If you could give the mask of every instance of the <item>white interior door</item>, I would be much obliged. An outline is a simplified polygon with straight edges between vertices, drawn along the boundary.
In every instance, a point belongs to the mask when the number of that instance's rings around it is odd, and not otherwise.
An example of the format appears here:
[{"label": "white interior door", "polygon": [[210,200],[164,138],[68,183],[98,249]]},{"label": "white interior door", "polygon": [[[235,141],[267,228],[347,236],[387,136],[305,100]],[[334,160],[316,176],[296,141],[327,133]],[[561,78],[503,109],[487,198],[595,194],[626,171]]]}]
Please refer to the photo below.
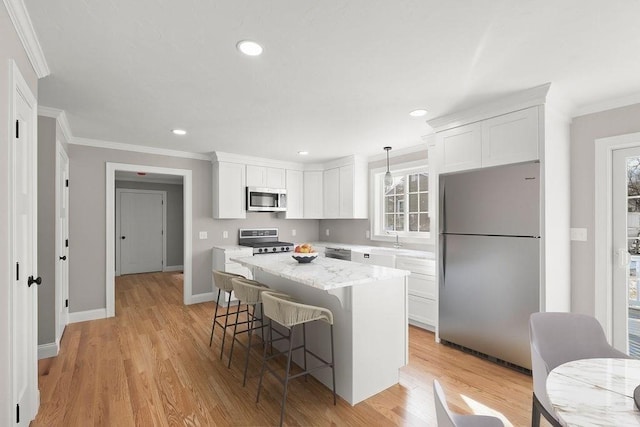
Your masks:
[{"label": "white interior door", "polygon": [[141,190],[128,190],[120,189],[119,210],[120,274],[127,274],[162,271],[164,262],[164,201],[165,197],[164,192]]},{"label": "white interior door", "polygon": [[56,255],[58,258],[56,264],[56,300],[55,304],[56,308],[56,343],[59,343],[65,328],[68,323],[68,312],[69,278],[68,274],[69,268],[69,242],[68,238],[69,222],[68,212],[69,202],[69,189],[68,185],[69,173],[69,158],[59,142],[57,142],[56,177],[56,249],[57,247]]},{"label": "white interior door", "polygon": [[640,147],[635,147],[613,151],[612,178],[612,211],[613,223],[612,227],[614,252],[612,301],[613,335],[613,346],[636,357],[640,357],[640,292],[638,278],[640,271]]},{"label": "white interior door", "polygon": [[12,275],[16,278],[11,290],[11,339],[12,347],[10,368],[12,373],[12,396],[16,405],[16,425],[28,425],[35,416],[38,408],[37,369],[37,286],[34,286],[34,281],[38,284],[40,278],[35,279],[37,267],[37,182],[36,109],[35,98],[29,91],[15,66],[14,75],[18,80],[14,94],[14,122],[12,128],[13,134],[11,152],[11,225],[12,259],[15,270]]}]

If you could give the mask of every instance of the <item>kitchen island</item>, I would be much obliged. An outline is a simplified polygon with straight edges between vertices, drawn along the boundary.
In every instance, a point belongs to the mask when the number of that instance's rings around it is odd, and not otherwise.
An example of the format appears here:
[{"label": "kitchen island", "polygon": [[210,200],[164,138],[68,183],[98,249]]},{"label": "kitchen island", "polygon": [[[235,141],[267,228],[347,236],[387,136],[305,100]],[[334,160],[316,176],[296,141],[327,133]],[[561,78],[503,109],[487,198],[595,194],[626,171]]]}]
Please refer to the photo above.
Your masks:
[{"label": "kitchen island", "polygon": [[[320,257],[307,264],[298,263],[290,254],[270,254],[231,259],[252,270],[254,278],[275,290],[287,293],[304,303],[328,308],[333,312],[334,322],[336,386],[337,394],[353,405],[399,382],[399,369],[408,362],[407,281],[408,271]],[[307,326],[307,346],[314,352],[330,360],[329,332],[325,323],[316,322]],[[328,368],[316,371],[313,375],[327,387],[331,388],[331,372]],[[302,366],[302,354],[293,360]]]}]

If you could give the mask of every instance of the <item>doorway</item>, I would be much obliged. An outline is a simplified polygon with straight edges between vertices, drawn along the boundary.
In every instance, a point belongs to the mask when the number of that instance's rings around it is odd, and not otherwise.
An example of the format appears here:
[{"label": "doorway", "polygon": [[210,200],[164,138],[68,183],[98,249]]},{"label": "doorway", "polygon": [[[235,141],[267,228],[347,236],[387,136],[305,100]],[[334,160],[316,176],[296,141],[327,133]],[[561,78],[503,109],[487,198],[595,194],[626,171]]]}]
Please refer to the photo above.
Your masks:
[{"label": "doorway", "polygon": [[617,343],[619,348],[624,348],[632,357],[640,357],[640,298],[638,276],[640,272],[640,147],[625,148],[613,151],[612,180],[613,245],[615,249],[616,263],[613,270],[613,319],[614,339]]},{"label": "doorway", "polygon": [[191,304],[193,300],[192,289],[192,170],[167,168],[144,165],[138,165],[107,162],[106,167],[106,192],[107,196],[106,205],[106,257],[105,261],[106,269],[106,299],[107,317],[115,317],[115,287],[116,265],[116,226],[115,222],[116,188],[116,172],[124,172],[138,174],[154,174],[175,176],[181,179],[183,186],[183,201],[182,205],[183,219],[183,257],[183,304]]},{"label": "doorway", "polygon": [[55,304],[56,315],[55,317],[56,329],[55,341],[58,348],[65,328],[68,323],[69,310],[68,306],[69,284],[69,242],[68,238],[69,222],[69,158],[62,145],[59,141],[56,141],[56,195],[55,204],[56,219],[55,236],[56,254],[57,258],[55,268],[56,281],[55,282]]},{"label": "doorway", "polygon": [[116,275],[143,273],[163,271],[163,268],[166,264],[166,231],[167,227],[166,202],[167,196],[166,191],[120,188],[116,188]]}]

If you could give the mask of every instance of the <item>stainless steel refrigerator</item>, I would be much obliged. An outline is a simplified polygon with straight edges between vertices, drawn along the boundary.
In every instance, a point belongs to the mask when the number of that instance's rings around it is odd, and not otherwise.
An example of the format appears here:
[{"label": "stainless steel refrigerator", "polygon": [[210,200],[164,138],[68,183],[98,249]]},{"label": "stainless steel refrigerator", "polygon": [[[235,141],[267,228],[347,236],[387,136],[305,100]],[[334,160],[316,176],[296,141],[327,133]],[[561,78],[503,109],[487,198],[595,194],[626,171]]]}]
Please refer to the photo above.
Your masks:
[{"label": "stainless steel refrigerator", "polygon": [[526,163],[452,174],[440,175],[439,296],[439,338],[531,370],[528,325],[529,314],[540,310],[540,194],[539,163]]}]

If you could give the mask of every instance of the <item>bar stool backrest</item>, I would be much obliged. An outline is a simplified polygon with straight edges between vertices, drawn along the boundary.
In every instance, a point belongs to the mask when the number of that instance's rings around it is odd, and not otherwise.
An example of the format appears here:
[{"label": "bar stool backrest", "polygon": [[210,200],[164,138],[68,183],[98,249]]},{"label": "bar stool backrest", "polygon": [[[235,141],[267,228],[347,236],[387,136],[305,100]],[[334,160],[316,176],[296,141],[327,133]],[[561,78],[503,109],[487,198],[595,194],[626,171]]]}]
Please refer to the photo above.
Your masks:
[{"label": "bar stool backrest", "polygon": [[261,293],[264,291],[269,289],[266,285],[254,280],[243,278],[233,278],[231,281],[236,297],[245,304],[257,304],[261,302]]},{"label": "bar stool backrest", "polygon": [[270,319],[288,328],[312,321],[321,320],[333,325],[333,316],[331,311],[325,308],[303,304],[296,301],[291,297],[287,295],[270,292],[263,292],[261,296],[264,313]]},{"label": "bar stool backrest", "polygon": [[224,291],[229,292],[233,291],[233,285],[230,281],[234,278],[244,278],[244,276],[237,274],[214,270],[213,273],[213,278],[215,286]]}]

